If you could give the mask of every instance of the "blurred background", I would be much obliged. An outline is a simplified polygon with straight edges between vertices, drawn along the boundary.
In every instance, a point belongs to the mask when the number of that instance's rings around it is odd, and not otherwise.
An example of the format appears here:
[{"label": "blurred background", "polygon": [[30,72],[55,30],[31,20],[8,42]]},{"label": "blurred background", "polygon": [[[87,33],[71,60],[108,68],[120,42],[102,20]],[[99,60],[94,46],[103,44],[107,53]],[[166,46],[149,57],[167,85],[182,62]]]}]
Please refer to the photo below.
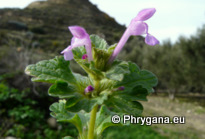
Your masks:
[{"label": "blurred background", "polygon": [[[154,7],[158,10],[153,17],[147,21],[149,28],[149,33],[153,35],[160,40],[160,45],[154,46],[147,46],[144,42],[144,36],[134,36],[130,38],[120,54],[117,58],[135,62],[140,68],[150,70],[158,77],[159,81],[158,85],[155,89],[156,92],[149,96],[148,102],[142,102],[144,107],[143,116],[185,116],[186,118],[186,124],[156,124],[149,126],[134,125],[130,126],[108,128],[102,136],[106,139],[137,139],[200,139],[205,138],[205,84],[205,7],[204,9],[205,1],[201,0],[192,0],[188,1],[182,0],[170,0],[166,1],[158,0],[150,2],[149,0],[115,0],[111,1],[105,0],[49,0],[45,1],[25,0],[9,0],[0,2],[0,108],[0,138],[15,139],[19,138],[24,139],[32,138],[43,139],[58,139],[68,135],[73,136],[77,136],[77,131],[73,125],[65,123],[58,123],[49,115],[49,106],[59,99],[48,96],[47,92],[49,85],[42,83],[34,83],[30,81],[30,77],[24,74],[24,70],[27,65],[43,60],[53,58],[69,45],[72,36],[66,27],[73,25],[79,25],[84,27],[89,34],[96,34],[106,39],[110,45],[118,42],[132,18],[134,18],[141,9]],[[72,70],[84,74],[80,68],[72,61],[71,66]]]}]

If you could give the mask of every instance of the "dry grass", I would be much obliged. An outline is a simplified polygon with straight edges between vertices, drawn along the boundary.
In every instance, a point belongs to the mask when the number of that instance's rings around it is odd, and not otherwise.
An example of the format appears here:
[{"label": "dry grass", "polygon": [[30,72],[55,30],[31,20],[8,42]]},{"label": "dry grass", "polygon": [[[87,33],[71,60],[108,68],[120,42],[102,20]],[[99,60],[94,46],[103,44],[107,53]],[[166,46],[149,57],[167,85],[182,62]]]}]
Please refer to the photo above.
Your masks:
[{"label": "dry grass", "polygon": [[177,99],[173,101],[169,100],[170,99],[163,97],[159,97],[151,96],[148,98],[148,102],[144,102],[143,101],[144,111],[143,115],[148,116],[170,116],[171,118],[175,116],[185,116],[186,120],[186,124],[160,124],[152,125],[152,127],[162,134],[165,135],[169,136],[170,138],[191,139],[201,138],[205,138],[205,108],[193,103],[181,102]]}]

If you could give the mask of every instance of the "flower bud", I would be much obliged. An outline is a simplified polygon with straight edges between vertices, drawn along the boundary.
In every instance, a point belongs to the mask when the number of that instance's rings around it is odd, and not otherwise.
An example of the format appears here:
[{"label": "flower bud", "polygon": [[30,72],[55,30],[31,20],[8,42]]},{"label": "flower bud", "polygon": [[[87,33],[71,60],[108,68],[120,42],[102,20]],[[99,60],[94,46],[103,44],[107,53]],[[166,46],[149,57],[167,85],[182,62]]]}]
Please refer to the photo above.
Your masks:
[{"label": "flower bud", "polygon": [[94,87],[93,87],[90,85],[86,87],[84,91],[85,93],[86,94],[93,91],[94,89]]},{"label": "flower bud", "polygon": [[124,86],[120,86],[119,88],[118,86],[118,91],[122,91],[126,88]]},{"label": "flower bud", "polygon": [[82,57],[83,60],[88,58],[87,54],[84,54]]}]

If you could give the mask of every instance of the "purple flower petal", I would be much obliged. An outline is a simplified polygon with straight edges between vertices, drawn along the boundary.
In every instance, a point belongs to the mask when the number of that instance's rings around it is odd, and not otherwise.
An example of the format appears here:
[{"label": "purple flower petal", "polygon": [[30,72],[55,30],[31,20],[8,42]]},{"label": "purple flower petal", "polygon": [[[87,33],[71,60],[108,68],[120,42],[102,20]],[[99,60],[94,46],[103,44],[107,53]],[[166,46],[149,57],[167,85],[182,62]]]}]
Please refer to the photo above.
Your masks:
[{"label": "purple flower petal", "polygon": [[79,26],[70,26],[69,29],[73,35],[73,37],[71,41],[71,45],[73,48],[81,46],[85,46],[88,58],[88,62],[89,61],[93,60],[92,55],[91,42],[90,38],[85,29]]},{"label": "purple flower petal", "polygon": [[150,9],[145,9],[139,12],[137,16],[133,19],[132,20],[130,24],[124,33],[116,47],[113,52],[108,62],[108,64],[111,64],[117,56],[122,49],[125,44],[131,35],[135,35],[135,36],[144,34],[148,34],[147,35],[145,39],[145,42],[150,45],[154,45],[159,44],[159,42],[156,38],[149,34],[148,33],[148,26],[144,21],[148,19],[153,16],[156,11],[156,9],[154,8],[148,8]]},{"label": "purple flower petal", "polygon": [[91,41],[89,37],[89,35],[84,38],[78,39],[80,38],[73,37],[71,41],[71,45],[73,48],[81,46],[85,46],[88,58],[88,62],[89,61],[93,60],[92,56]]},{"label": "purple flower petal", "polygon": [[154,8],[150,8],[148,9],[144,9],[139,12],[135,19],[136,20],[140,21],[144,21],[148,19],[153,16],[156,11],[156,9]]},{"label": "purple flower petal", "polygon": [[117,56],[127,41],[130,36],[133,35],[140,35],[144,34],[148,32],[148,25],[142,21],[138,21],[132,20],[130,24],[124,33],[116,47],[113,52],[108,62],[110,65]]},{"label": "purple flower petal", "polygon": [[84,91],[85,93],[85,94],[93,91],[94,89],[94,87],[93,87],[90,85],[86,87]]},{"label": "purple flower petal", "polygon": [[81,46],[88,45],[89,41],[87,38],[82,38],[80,39],[76,37],[73,37],[71,41],[71,45],[73,48]]},{"label": "purple flower petal", "polygon": [[87,34],[84,28],[83,28],[79,26],[70,26],[68,27],[73,36],[79,38],[84,38]]},{"label": "purple flower petal", "polygon": [[130,35],[141,35],[146,33],[148,29],[148,28],[147,24],[142,21],[138,21],[132,20],[128,28]]},{"label": "purple flower petal", "polygon": [[73,59],[72,46],[69,46],[60,53],[63,54],[64,54],[64,59],[67,60],[72,60]]},{"label": "purple flower petal", "polygon": [[147,36],[145,38],[145,43],[149,45],[153,46],[160,43],[159,42],[154,36],[153,36],[149,34],[147,34]]}]

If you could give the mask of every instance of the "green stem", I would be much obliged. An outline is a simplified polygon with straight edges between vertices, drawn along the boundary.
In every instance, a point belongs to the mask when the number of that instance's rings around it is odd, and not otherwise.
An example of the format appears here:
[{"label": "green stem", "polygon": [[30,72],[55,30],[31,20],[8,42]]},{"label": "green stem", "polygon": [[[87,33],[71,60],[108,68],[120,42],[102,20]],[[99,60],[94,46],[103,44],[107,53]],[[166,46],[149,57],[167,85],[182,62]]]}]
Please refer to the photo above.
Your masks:
[{"label": "green stem", "polygon": [[100,81],[99,80],[95,80],[94,85],[95,90],[98,92],[99,90],[99,85]]},{"label": "green stem", "polygon": [[98,105],[97,105],[92,109],[91,114],[89,126],[88,133],[88,139],[93,139],[94,135],[94,131],[96,118],[97,108],[98,110]]}]

